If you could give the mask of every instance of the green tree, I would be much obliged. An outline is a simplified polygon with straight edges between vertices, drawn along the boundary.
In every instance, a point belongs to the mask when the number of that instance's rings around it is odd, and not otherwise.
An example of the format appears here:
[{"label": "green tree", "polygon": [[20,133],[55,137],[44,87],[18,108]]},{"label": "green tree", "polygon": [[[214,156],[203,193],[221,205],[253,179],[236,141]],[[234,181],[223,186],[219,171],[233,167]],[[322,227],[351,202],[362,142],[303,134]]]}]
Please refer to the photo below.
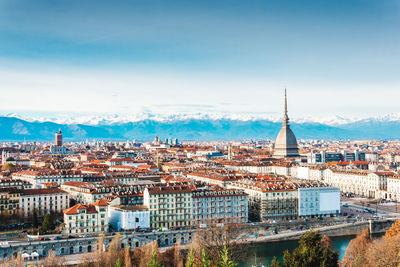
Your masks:
[{"label": "green tree", "polygon": [[201,266],[202,267],[211,267],[211,265],[209,257],[207,254],[205,249],[203,247],[202,251]]},{"label": "green tree", "polygon": [[272,260],[270,265],[268,266],[271,267],[282,267],[282,265],[278,260],[276,256],[274,256]]},{"label": "green tree", "polygon": [[148,263],[147,264],[148,267],[163,267],[163,265],[159,262],[158,262],[157,258],[157,254],[155,249],[153,249],[152,254],[150,258],[150,262]]},{"label": "green tree", "polygon": [[283,259],[284,261],[284,266],[291,267],[306,267],[310,266],[331,267],[338,267],[338,251],[333,251],[332,247],[327,244],[330,242],[321,242],[321,236],[319,232],[309,231],[304,234],[300,237],[299,246],[291,253],[287,250],[285,251]]},{"label": "green tree", "polygon": [[38,228],[39,224],[38,219],[38,214],[36,208],[33,209],[32,220],[32,224],[34,228]]},{"label": "green tree", "polygon": [[185,267],[193,267],[194,265],[194,252],[192,248],[189,253],[187,261]]},{"label": "green tree", "polygon": [[120,259],[118,258],[114,266],[115,267],[122,267],[122,264]]},{"label": "green tree", "polygon": [[47,232],[55,229],[55,224],[53,216],[49,213],[47,213],[44,218],[41,228],[41,229],[43,232]]},{"label": "green tree", "polygon": [[219,260],[217,266],[220,267],[234,267],[238,266],[238,264],[231,260],[230,256],[229,255],[229,251],[227,247],[225,245],[224,248],[220,251],[219,256]]}]

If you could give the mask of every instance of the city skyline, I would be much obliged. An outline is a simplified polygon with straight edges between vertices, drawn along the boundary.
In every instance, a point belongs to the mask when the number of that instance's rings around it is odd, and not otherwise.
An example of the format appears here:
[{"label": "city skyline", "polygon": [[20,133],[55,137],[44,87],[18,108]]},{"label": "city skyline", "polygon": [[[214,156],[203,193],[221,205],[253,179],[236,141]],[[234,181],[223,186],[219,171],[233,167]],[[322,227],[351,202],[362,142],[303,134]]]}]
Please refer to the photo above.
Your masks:
[{"label": "city skyline", "polygon": [[236,114],[265,114],[279,117],[283,88],[287,87],[291,97],[290,112],[300,117],[324,116],[367,117],[397,113],[399,55],[398,48],[399,4],[394,1],[336,1],[331,3],[288,1],[284,3],[277,1],[243,3],[236,1],[189,3],[178,1],[166,3],[155,1],[110,4],[104,1],[73,2],[53,4],[47,1],[2,1],[0,8],[1,19],[0,56],[0,74],[2,93],[17,101],[4,102],[0,110],[2,114],[15,113],[34,117],[57,117],[60,113],[97,114],[177,113]]}]

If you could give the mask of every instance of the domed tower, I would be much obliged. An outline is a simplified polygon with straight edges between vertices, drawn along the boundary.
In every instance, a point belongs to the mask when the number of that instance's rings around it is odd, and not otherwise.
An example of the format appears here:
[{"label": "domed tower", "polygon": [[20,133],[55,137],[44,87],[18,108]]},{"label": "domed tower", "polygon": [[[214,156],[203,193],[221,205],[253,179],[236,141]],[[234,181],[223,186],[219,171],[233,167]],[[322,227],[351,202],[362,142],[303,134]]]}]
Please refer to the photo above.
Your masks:
[{"label": "domed tower", "polygon": [[299,157],[298,147],[297,140],[294,134],[290,128],[288,115],[287,110],[287,98],[286,87],[285,89],[284,115],[283,120],[282,127],[276,139],[274,149],[274,157],[278,158],[295,157]]}]

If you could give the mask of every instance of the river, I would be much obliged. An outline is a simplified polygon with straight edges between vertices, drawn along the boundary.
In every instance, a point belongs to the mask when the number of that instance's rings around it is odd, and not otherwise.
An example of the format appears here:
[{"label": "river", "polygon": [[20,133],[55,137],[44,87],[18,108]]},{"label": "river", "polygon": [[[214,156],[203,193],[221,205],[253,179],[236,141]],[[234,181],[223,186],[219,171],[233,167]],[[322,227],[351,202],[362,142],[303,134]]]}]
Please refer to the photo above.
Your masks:
[{"label": "river", "polygon": [[[291,251],[298,246],[298,240],[293,240],[291,241],[285,241],[265,243],[261,243],[253,247],[249,247],[248,258],[240,263],[239,267],[250,267],[254,265],[256,259],[258,266],[262,264],[265,266],[270,263],[273,257],[277,256],[280,261],[285,250]],[[347,247],[349,243],[356,235],[352,235],[350,236],[346,236],[332,237],[331,239],[335,247],[335,249],[339,251],[339,256],[340,260],[344,257]]]}]

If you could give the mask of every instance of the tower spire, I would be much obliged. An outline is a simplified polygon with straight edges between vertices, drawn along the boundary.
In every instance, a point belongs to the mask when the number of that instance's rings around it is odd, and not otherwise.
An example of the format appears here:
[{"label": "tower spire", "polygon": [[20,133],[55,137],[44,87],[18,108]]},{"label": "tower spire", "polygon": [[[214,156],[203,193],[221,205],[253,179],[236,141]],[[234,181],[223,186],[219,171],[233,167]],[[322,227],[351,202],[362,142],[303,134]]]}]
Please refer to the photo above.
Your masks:
[{"label": "tower spire", "polygon": [[284,126],[287,126],[289,124],[289,120],[287,108],[287,90],[285,87],[285,89],[284,93],[285,91],[284,107]]}]

